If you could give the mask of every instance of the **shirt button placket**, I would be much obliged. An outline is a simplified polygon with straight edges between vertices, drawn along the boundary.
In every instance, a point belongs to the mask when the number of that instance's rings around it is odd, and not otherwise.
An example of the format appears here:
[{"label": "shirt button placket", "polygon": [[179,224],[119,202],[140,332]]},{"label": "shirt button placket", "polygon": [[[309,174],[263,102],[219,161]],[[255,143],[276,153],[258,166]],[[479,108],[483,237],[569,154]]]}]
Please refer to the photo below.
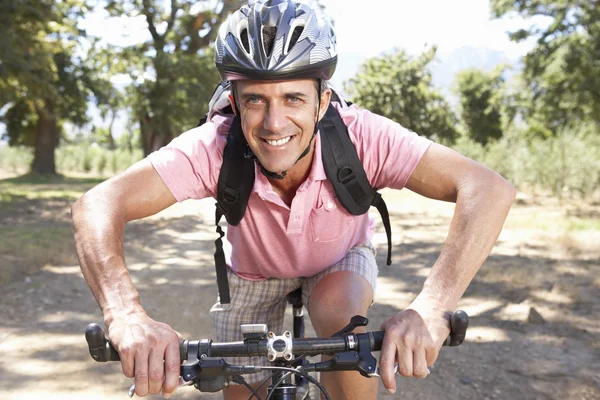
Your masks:
[{"label": "shirt button placket", "polygon": [[297,191],[296,195],[292,203],[291,208],[291,215],[290,213],[291,221],[291,227],[293,231],[302,233],[302,226],[304,211],[306,192],[304,191]]}]

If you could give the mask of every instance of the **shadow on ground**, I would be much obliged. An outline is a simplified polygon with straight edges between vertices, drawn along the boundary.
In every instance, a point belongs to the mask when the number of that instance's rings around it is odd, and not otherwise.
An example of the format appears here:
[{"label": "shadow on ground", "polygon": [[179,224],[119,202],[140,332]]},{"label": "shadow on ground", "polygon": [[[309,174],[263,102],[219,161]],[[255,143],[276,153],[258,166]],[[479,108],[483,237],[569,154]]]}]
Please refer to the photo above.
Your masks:
[{"label": "shadow on ground", "polygon": [[[600,272],[599,263],[575,257],[559,258],[551,256],[498,254],[491,255],[468,289],[460,305],[472,315],[468,340],[461,346],[442,350],[429,378],[422,380],[398,378],[397,398],[440,399],[600,399],[600,343],[598,339],[600,331],[599,289],[593,282]],[[0,361],[0,393],[2,398],[25,398],[29,392],[61,393],[102,394],[103,398],[122,398],[131,382],[121,374],[118,364],[107,365],[93,362],[88,355],[83,333],[88,322],[101,322],[101,315],[75,261],[39,265],[37,270],[15,275],[0,287],[0,348],[3,355]],[[159,217],[130,224],[125,235],[126,256],[132,279],[150,316],[171,325],[186,337],[205,338],[214,336],[208,311],[217,296],[212,258],[215,238],[212,202],[206,202],[200,213],[190,213],[177,217]],[[386,243],[378,244],[379,290],[369,316],[371,330],[377,330],[386,319],[405,308],[420,289],[442,246],[448,219],[438,218],[419,222],[421,213],[393,214],[394,232],[399,232],[393,256],[394,266],[385,267]],[[70,227],[69,199],[48,201],[20,199],[18,212],[0,213],[0,228],[17,225]],[[544,315],[544,321],[535,323],[528,320],[531,307]],[[196,392],[187,388],[177,397],[184,399],[199,398]]]}]

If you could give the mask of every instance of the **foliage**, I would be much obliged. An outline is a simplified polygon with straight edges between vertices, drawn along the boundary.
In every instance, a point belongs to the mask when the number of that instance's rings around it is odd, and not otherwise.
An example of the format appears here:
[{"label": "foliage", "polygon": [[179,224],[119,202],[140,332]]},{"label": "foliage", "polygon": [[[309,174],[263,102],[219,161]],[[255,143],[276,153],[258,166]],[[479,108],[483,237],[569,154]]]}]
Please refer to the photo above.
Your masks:
[{"label": "foliage", "polygon": [[[56,161],[57,171],[61,173],[73,173],[77,174],[88,173],[102,176],[113,175],[122,171],[143,158],[143,154],[141,149],[135,149],[132,153],[125,149],[111,150],[94,145],[89,145],[83,143],[75,145],[63,145],[56,150]],[[12,147],[4,146],[0,146],[0,171],[4,171],[14,175],[26,172],[33,158],[33,149],[23,146],[16,146]]]},{"label": "foliage", "polygon": [[81,40],[85,33],[77,28],[77,21],[90,8],[85,0],[42,1],[24,0],[0,2],[0,46],[3,50],[3,57],[0,66],[0,107],[9,107],[1,119],[6,125],[10,145],[26,145],[35,147],[32,170],[42,173],[55,173],[54,150],[58,144],[64,122],[68,121],[76,125],[83,125],[86,121],[87,100],[94,85],[95,75],[86,66],[78,51],[82,53]]},{"label": "foliage", "polygon": [[208,102],[219,79],[209,45],[213,42],[218,28],[228,14],[246,2],[239,0],[229,0],[215,1],[172,0],[169,4],[160,0],[129,0],[123,1],[109,0],[105,9],[113,16],[143,17],[146,21],[149,33],[149,41],[132,46],[110,50],[108,61],[114,73],[127,73],[133,82],[127,91],[128,102],[131,106],[134,119],[140,124],[144,153],[148,154],[169,142],[174,136],[195,126],[199,118],[208,107]]},{"label": "foliage", "polygon": [[524,57],[524,77],[528,90],[523,92],[525,98],[520,113],[528,120],[532,120],[536,131],[543,132],[557,133],[563,128],[575,128],[590,121],[600,126],[600,64],[597,59],[600,52],[600,0],[595,0],[491,0],[493,14],[496,18],[516,13],[526,18],[543,17],[551,23],[544,29],[534,25],[527,29],[519,30],[510,34],[512,40],[519,42],[532,37],[537,39],[537,46]]},{"label": "foliage", "polygon": [[4,146],[0,146],[0,169],[10,172],[12,174],[24,173],[33,160],[33,152],[31,148],[24,146],[16,146],[12,147]]},{"label": "foliage", "polygon": [[444,97],[433,87],[431,73],[428,68],[435,56],[437,48],[433,47],[417,57],[410,57],[405,51],[398,49],[370,59],[362,64],[357,75],[344,84],[353,101],[359,105],[375,113],[385,116],[422,135],[451,143],[457,137],[456,124],[456,119]]},{"label": "foliage", "polygon": [[499,139],[502,135],[502,90],[504,83],[503,74],[505,67],[501,66],[490,72],[473,69],[464,70],[458,73],[455,79],[455,91],[460,101],[460,116],[468,136],[475,141],[484,145],[491,139]]},{"label": "foliage", "polygon": [[57,151],[57,167],[60,172],[65,173],[92,173],[102,176],[115,174],[124,170],[131,165],[143,158],[142,149],[137,149],[132,153],[126,150],[119,149],[115,150],[109,150],[96,145],[88,146],[82,144],[78,145],[73,145],[61,146]]},{"label": "foliage", "polygon": [[515,130],[508,132],[500,139],[484,146],[466,137],[460,138],[453,148],[460,153],[484,164],[496,171],[522,190],[534,193],[538,191],[548,192],[560,199],[566,196],[572,197],[589,198],[597,193],[600,184],[600,137],[589,128],[576,131],[564,130],[550,138],[529,138],[521,131]]}]

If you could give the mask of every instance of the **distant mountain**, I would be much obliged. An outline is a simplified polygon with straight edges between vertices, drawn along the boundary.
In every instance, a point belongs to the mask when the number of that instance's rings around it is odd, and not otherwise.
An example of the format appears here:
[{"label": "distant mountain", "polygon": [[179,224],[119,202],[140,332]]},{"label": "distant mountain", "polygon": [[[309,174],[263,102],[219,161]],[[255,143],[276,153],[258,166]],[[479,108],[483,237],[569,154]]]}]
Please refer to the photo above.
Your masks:
[{"label": "distant mountain", "polygon": [[[474,68],[489,71],[500,64],[515,65],[515,62],[507,57],[503,51],[481,47],[465,46],[449,52],[438,52],[436,59],[431,65],[432,66],[433,84],[445,92],[450,92],[452,86],[457,73],[465,69]],[[515,72],[508,72],[509,76]]]},{"label": "distant mountain", "polygon": [[[470,68],[476,68],[488,71],[500,64],[506,64],[513,65],[515,69],[506,73],[507,78],[520,69],[517,61],[509,59],[503,51],[482,47],[465,46],[448,52],[438,51],[436,58],[430,65],[433,77],[433,83],[436,87],[440,88],[445,95],[452,97],[451,89],[457,72]],[[331,82],[338,89],[342,90],[342,82],[346,81],[355,75],[359,67],[366,59],[363,54],[355,53],[344,53],[339,55],[339,63],[335,74]]]}]

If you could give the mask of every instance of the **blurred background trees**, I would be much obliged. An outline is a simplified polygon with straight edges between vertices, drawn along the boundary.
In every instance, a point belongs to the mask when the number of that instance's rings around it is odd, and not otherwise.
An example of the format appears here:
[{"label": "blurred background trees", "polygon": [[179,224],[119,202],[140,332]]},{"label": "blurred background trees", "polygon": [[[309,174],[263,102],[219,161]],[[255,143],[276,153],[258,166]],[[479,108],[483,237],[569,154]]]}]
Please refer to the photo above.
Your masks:
[{"label": "blurred background trees", "polygon": [[78,52],[81,48],[80,39],[86,35],[77,28],[77,22],[88,9],[88,4],[82,0],[46,1],[26,0],[0,1],[0,47],[2,51],[2,61],[0,65],[0,108],[9,106],[1,121],[5,123],[10,145],[29,145],[35,148],[31,170],[40,173],[55,173],[54,149],[58,146],[65,121],[82,126],[86,121],[87,101],[93,90],[95,77],[94,72],[87,68],[84,60]]},{"label": "blurred background trees", "polygon": [[[242,0],[0,0],[0,120],[5,126],[5,139],[11,147],[0,147],[0,168],[20,169],[26,164],[35,173],[78,172],[111,175],[168,143],[172,138],[195,126],[208,107],[208,101],[219,79],[214,67],[212,45],[218,28],[230,12],[246,2]],[[435,45],[413,55],[399,47],[363,61],[356,74],[344,83],[344,92],[352,102],[392,119],[414,131],[438,141],[497,170],[523,190],[558,196],[593,196],[600,184],[600,0],[490,0],[493,19],[514,15],[530,18],[543,16],[549,23],[541,27],[532,23],[530,28],[508,33],[515,42],[534,39],[536,44],[522,59],[521,65],[499,65],[494,69],[464,69],[455,74],[451,92],[445,92],[435,85],[432,72],[438,60]],[[147,39],[121,46],[87,34],[79,22],[93,10],[114,18],[143,20]],[[115,131],[116,122],[124,120],[125,130]],[[94,121],[90,108],[99,116]]]},{"label": "blurred background trees", "polygon": [[527,18],[538,16],[551,17],[551,22],[545,30],[534,25],[530,28],[516,31],[509,35],[517,43],[532,37],[537,40],[537,45],[523,58],[524,66],[522,74],[524,85],[523,96],[529,99],[521,110],[522,117],[532,122],[532,128],[542,135],[555,135],[563,128],[577,128],[586,123],[591,123],[600,129],[600,0],[491,0],[491,6],[494,17],[499,18],[511,13],[517,13]]},{"label": "blurred background trees", "polygon": [[457,119],[446,100],[432,84],[432,76],[429,66],[436,54],[436,48],[434,47],[415,57],[411,57],[404,50],[396,49],[379,57],[375,57],[364,62],[355,77],[350,79],[345,86],[352,100],[361,106],[373,112],[387,117],[399,123],[405,127],[425,136],[449,143],[453,142],[457,135]]},{"label": "blurred background trees", "polygon": [[503,74],[505,67],[501,66],[490,72],[474,69],[463,70],[456,75],[455,90],[459,100],[459,106],[460,118],[463,124],[464,133],[471,139],[485,146],[489,140],[499,139],[503,135],[502,116],[504,79]]},{"label": "blurred background trees", "polygon": [[[128,47],[112,48],[107,54],[111,61],[114,73],[127,73],[131,79],[129,103],[134,119],[140,126],[142,148],[145,156],[168,143],[178,134],[195,126],[199,118],[206,110],[213,91],[220,80],[214,66],[213,50],[209,46],[213,43],[219,27],[229,13],[239,8],[244,2],[240,0],[209,1],[181,0],[171,0],[170,4],[160,0],[109,0],[106,6],[109,16],[145,17],[151,40]],[[198,11],[192,12],[192,6]]]}]

